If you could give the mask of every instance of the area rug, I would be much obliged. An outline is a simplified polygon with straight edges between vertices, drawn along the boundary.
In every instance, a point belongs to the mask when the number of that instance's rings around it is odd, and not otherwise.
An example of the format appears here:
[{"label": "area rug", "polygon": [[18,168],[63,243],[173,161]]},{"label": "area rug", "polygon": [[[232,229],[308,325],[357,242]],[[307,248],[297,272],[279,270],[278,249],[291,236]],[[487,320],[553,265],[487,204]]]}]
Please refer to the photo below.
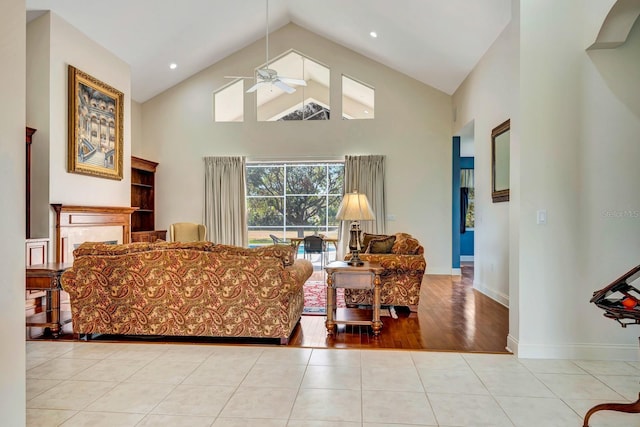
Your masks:
[{"label": "area rug", "polygon": [[[322,281],[307,281],[304,286],[304,304],[303,315],[326,315],[326,282]],[[336,302],[338,308],[345,308],[346,306],[344,299],[344,289],[340,288],[337,289]],[[392,306],[390,311],[388,308],[381,308],[380,317],[386,317],[390,316],[396,318],[395,311]]]},{"label": "area rug", "polygon": [[[310,315],[326,315],[326,282],[322,281],[307,281],[304,286],[304,305],[303,314]],[[337,305],[340,309],[346,307],[344,300],[344,289],[337,289]]]}]

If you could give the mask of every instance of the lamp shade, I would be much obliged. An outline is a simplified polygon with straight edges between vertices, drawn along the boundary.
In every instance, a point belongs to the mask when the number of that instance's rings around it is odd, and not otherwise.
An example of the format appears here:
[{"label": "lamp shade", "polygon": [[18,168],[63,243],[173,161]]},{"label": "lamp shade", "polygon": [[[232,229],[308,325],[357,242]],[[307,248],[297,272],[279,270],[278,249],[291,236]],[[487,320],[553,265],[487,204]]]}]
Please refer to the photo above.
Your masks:
[{"label": "lamp shade", "polygon": [[373,211],[365,194],[354,191],[355,192],[345,194],[340,204],[336,215],[336,219],[341,220],[361,221],[362,220],[375,220],[375,216]]}]

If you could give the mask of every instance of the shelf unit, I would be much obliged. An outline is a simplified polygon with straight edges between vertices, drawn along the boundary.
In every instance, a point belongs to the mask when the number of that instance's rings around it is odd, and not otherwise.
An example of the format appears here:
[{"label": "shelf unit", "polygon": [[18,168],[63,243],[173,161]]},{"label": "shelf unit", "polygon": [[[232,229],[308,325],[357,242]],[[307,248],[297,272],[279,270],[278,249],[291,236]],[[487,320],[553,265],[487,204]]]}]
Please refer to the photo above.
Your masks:
[{"label": "shelf unit", "polygon": [[158,163],[148,160],[132,156],[131,159],[131,206],[139,208],[132,213],[131,224],[131,237],[132,241],[154,241],[158,239],[166,240],[166,230],[155,230],[155,200],[154,196],[155,186],[155,174]]}]

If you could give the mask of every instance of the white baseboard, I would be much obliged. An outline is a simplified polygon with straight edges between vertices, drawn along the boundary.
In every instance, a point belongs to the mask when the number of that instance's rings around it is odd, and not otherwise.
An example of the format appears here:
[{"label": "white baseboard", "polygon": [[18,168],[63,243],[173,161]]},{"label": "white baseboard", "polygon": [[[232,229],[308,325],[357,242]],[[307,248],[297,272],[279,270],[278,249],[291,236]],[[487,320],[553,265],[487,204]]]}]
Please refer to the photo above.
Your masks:
[{"label": "white baseboard", "polygon": [[456,270],[458,271],[457,276],[461,274],[460,269],[446,268],[430,268],[428,265],[427,268],[425,272],[426,275],[456,275],[454,272]]},{"label": "white baseboard", "polygon": [[472,255],[461,255],[460,257],[460,261],[463,262],[474,262],[474,256]]},{"label": "white baseboard", "polygon": [[461,276],[462,272],[461,273],[461,268],[452,268],[451,271],[451,275],[454,276]]},{"label": "white baseboard", "polygon": [[526,344],[519,343],[517,357],[522,358],[568,359],[602,360],[638,361],[638,349],[637,345],[588,344],[582,344],[578,343],[562,345]]},{"label": "white baseboard", "polygon": [[508,308],[509,308],[509,296],[503,293],[490,288],[479,282],[474,280],[473,285],[475,289],[494,300]]},{"label": "white baseboard", "polygon": [[548,359],[613,360],[624,361],[639,361],[639,353],[637,345],[588,344],[582,344],[578,343],[563,345],[527,344],[523,344],[509,334],[507,340],[507,350],[512,352],[517,358]]}]

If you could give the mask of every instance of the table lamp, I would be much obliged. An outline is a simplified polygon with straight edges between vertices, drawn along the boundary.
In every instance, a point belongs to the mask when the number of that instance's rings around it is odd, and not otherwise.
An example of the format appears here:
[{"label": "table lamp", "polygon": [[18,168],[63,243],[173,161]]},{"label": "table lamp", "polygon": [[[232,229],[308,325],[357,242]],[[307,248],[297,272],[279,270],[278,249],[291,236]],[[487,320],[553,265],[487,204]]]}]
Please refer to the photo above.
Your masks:
[{"label": "table lamp", "polygon": [[372,210],[368,200],[365,194],[354,192],[345,194],[339,206],[336,216],[337,220],[351,221],[350,231],[349,248],[351,251],[351,258],[348,264],[354,266],[359,266],[365,263],[358,257],[361,250],[360,228],[359,221],[366,220],[374,220],[375,216]]}]

